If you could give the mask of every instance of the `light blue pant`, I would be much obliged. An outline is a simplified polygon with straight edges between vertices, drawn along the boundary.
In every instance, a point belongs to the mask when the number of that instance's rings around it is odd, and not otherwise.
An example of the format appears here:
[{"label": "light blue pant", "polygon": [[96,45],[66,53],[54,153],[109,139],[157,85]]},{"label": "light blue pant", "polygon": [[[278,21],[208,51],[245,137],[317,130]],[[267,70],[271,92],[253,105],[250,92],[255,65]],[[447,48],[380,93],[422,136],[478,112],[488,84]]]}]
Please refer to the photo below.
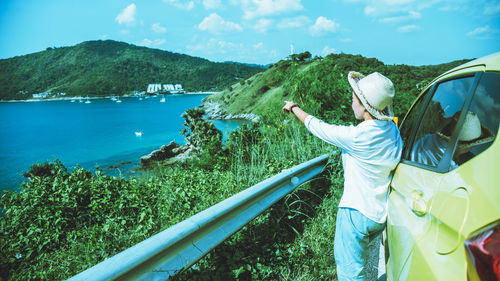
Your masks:
[{"label": "light blue pant", "polygon": [[371,220],[355,209],[341,207],[338,211],[336,222],[336,231],[334,241],[334,254],[337,267],[337,275],[339,281],[346,280],[365,280],[365,274],[364,263],[367,255],[367,251],[369,242],[380,234],[385,229],[385,223],[381,224]]}]

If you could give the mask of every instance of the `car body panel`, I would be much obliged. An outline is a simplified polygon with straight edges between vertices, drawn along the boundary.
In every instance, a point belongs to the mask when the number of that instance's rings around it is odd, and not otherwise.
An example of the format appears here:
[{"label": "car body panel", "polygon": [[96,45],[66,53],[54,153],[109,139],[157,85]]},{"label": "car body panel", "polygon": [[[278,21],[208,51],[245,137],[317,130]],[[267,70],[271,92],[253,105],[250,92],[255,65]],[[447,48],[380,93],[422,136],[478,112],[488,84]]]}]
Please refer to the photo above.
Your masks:
[{"label": "car body panel", "polygon": [[[388,213],[386,235],[386,267],[388,280],[479,280],[476,273],[469,268],[473,265],[464,247],[464,243],[475,231],[500,219],[500,163],[500,138],[497,137],[488,148],[460,166],[448,172],[439,172],[408,161],[402,161],[395,170],[388,202]],[[421,93],[425,93],[437,83],[469,74],[488,71],[500,72],[500,52],[462,65],[443,74],[431,82]],[[416,104],[417,98],[411,109]],[[403,121],[401,126],[406,126]]]},{"label": "car body panel", "polygon": [[[387,224],[391,226],[387,228],[387,237],[389,250],[392,259],[389,259],[387,274],[389,280],[399,280],[399,276],[406,263],[416,261],[411,259],[416,245],[426,239],[431,225],[431,218],[427,211],[428,207],[428,203],[431,199],[433,190],[429,188],[440,184],[442,177],[440,174],[405,164],[400,164],[396,170],[391,185],[392,189],[388,206],[390,213]],[[411,228],[406,225],[409,220],[413,223]],[[392,258],[395,253],[399,258]],[[416,214],[415,210],[421,212]]]}]

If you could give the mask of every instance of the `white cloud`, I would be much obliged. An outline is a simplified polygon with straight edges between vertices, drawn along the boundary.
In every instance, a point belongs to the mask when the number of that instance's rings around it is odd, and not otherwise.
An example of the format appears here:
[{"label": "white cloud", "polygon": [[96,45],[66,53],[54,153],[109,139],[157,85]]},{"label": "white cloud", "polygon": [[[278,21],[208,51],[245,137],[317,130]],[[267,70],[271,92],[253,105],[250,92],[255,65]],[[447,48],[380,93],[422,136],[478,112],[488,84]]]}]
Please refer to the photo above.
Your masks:
[{"label": "white cloud", "polygon": [[300,0],[241,0],[240,3],[244,12],[244,19],[252,19],[260,17],[268,16],[286,13],[294,11],[304,10]]},{"label": "white cloud", "polygon": [[165,2],[177,8],[189,11],[190,10],[194,8],[194,2],[192,1],[174,0],[162,0]]},{"label": "white cloud", "polygon": [[[421,0],[417,1],[409,0],[365,0],[361,2],[365,4],[364,11],[365,15],[373,18],[377,18],[386,16],[391,15],[396,15],[394,19],[396,20],[401,17],[400,21],[405,19],[405,16],[397,16],[403,14],[408,14],[408,18],[409,17],[415,16],[414,12],[418,12],[424,9],[429,8],[436,4],[442,2],[451,1],[453,0]],[[388,17],[389,19],[392,17]]]},{"label": "white cloud", "polygon": [[217,9],[221,7],[221,0],[203,0],[203,6],[207,9]]},{"label": "white cloud", "polygon": [[254,29],[258,32],[265,33],[269,29],[273,22],[272,20],[266,19],[259,19],[259,21],[255,24]]},{"label": "white cloud", "polygon": [[415,1],[416,0],[385,0],[384,2],[389,5],[401,5],[411,3]]},{"label": "white cloud", "polygon": [[405,33],[414,31],[422,29],[419,26],[415,25],[411,24],[413,25],[407,25],[399,27],[398,30],[400,32]]},{"label": "white cloud", "polygon": [[417,19],[420,19],[421,17],[421,12],[409,11],[407,15],[398,16],[392,17],[388,17],[380,19],[380,22],[388,23],[395,22],[399,22]]},{"label": "white cloud", "polygon": [[153,47],[161,45],[165,43],[167,41],[164,39],[159,39],[151,40],[147,38],[146,38],[137,44],[140,46]]},{"label": "white cloud", "polygon": [[327,33],[332,33],[337,31],[340,27],[340,25],[332,20],[330,20],[322,16],[318,17],[314,25],[310,27],[310,31],[313,36],[319,36],[323,35]]},{"label": "white cloud", "polygon": [[495,34],[499,32],[498,30],[492,28],[488,25],[485,26],[476,28],[472,31],[468,32],[466,35],[470,37],[473,37],[477,39],[487,39],[492,38],[493,34]]},{"label": "white cloud", "polygon": [[122,29],[121,31],[120,29],[120,34],[125,35],[131,34],[130,33],[130,31],[126,29]]},{"label": "white cloud", "polygon": [[211,33],[218,34],[232,32],[240,32],[244,29],[238,24],[233,22],[227,21],[226,21],[221,17],[215,13],[212,13],[212,14],[204,18],[202,22],[197,26],[201,30],[207,31]]},{"label": "white cloud", "polygon": [[132,3],[123,10],[115,19],[118,23],[119,24],[126,24],[131,25],[135,23],[136,21],[135,17],[136,11],[136,5],[133,3]]},{"label": "white cloud", "polygon": [[299,28],[311,22],[309,18],[306,16],[297,16],[299,17],[291,18],[286,18],[281,21],[278,25],[278,28],[282,29],[293,28]]},{"label": "white cloud", "polygon": [[263,44],[264,43],[260,42],[252,46],[256,49],[258,49],[263,48]]},{"label": "white cloud", "polygon": [[338,50],[334,48],[330,48],[329,46],[325,46],[322,51],[322,55],[325,56],[326,56],[332,53],[336,53]]},{"label": "white cloud", "polygon": [[166,32],[166,28],[160,25],[160,23],[154,23],[152,26],[152,30],[157,33],[164,33]]},{"label": "white cloud", "polygon": [[212,38],[205,43],[201,43],[196,45],[188,45],[185,47],[189,50],[194,51],[203,51],[204,53],[213,54],[225,54],[230,53],[234,51],[237,51],[243,48],[243,44],[239,43],[239,44],[234,43],[215,39],[216,38]]},{"label": "white cloud", "polygon": [[278,58],[276,50],[267,50],[262,42],[255,44],[247,44],[230,42],[211,38],[209,40],[195,44],[187,45],[186,48],[191,55],[200,56],[216,61],[234,61],[265,64],[274,61]]}]

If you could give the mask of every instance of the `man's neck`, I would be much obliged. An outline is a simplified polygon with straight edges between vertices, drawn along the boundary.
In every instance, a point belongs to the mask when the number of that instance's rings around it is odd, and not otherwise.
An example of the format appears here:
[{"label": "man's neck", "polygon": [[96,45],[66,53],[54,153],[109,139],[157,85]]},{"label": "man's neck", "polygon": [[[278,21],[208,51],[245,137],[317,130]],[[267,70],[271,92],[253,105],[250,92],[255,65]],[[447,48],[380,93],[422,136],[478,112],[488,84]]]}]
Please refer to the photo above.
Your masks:
[{"label": "man's neck", "polygon": [[364,121],[371,120],[375,119],[369,112],[365,110],[363,114],[363,116],[362,116]]}]

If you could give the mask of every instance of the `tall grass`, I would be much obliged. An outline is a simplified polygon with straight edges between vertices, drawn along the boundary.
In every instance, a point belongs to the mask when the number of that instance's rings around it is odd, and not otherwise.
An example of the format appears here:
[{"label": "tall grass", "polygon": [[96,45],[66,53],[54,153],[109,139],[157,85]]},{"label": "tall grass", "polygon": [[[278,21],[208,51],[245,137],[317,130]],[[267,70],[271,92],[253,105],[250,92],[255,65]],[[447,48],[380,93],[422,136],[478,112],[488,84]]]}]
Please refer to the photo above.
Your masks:
[{"label": "tall grass", "polygon": [[[175,280],[335,280],[335,268],[333,260],[333,241],[336,209],[342,190],[342,172],[339,157],[335,155],[331,159],[328,169],[325,173],[287,195],[272,207],[219,246],[190,269],[176,276]],[[260,125],[258,132],[250,130],[246,132],[260,137],[248,142],[235,141],[229,148],[230,153],[227,157],[229,163],[227,171],[233,175],[234,183],[242,189],[249,187],[286,169],[323,154],[336,152],[333,147],[312,136],[299,121],[284,115],[283,119],[271,124]]]}]

